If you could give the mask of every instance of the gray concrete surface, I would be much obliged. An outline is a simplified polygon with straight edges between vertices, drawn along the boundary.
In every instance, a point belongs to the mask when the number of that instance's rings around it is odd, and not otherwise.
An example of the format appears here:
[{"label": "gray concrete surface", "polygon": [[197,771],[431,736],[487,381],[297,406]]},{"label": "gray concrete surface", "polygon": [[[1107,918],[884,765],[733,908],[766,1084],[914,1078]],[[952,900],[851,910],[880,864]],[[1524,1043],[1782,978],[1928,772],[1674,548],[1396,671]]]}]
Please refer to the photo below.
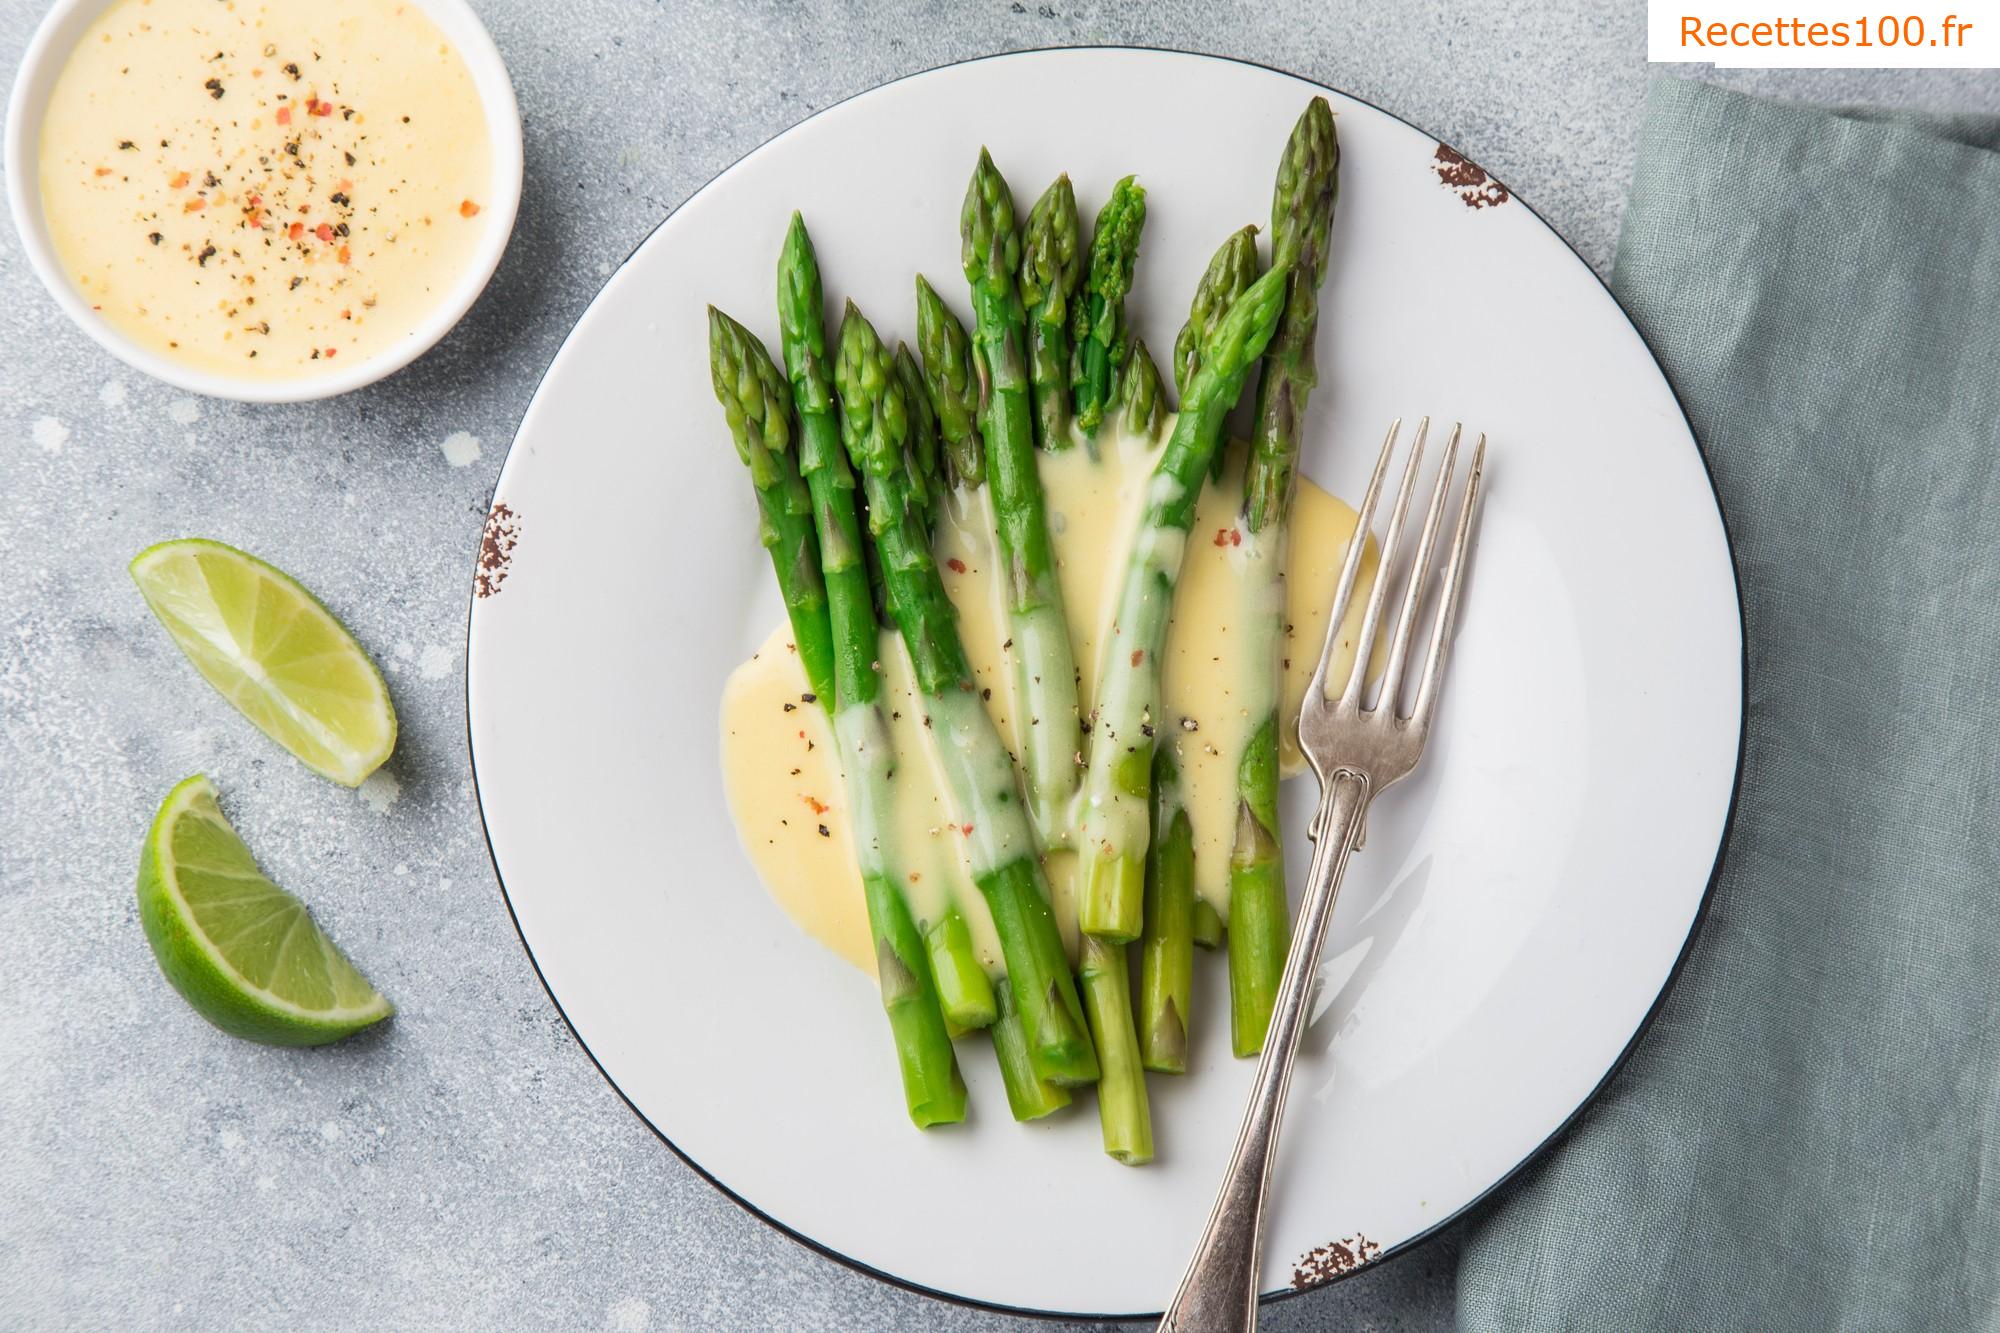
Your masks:
[{"label": "gray concrete surface", "polygon": [[[1066,43],[1140,43],[1231,54],[1287,68],[1375,101],[1457,144],[1539,210],[1601,271],[1611,260],[1647,73],[1638,2],[1486,0],[1444,8],[1317,0],[1227,4],[816,3],[476,0],[513,70],[526,120],[529,183],[516,238],[496,282],[468,321],[434,353],[388,383],[322,406],[259,409],[186,398],[115,364],[61,318],[28,271],[11,230],[0,232],[0,1192],[0,1327],[608,1327],[616,1329],[999,1329],[1012,1320],[926,1300],[862,1277],[783,1238],[707,1187],[626,1110],[568,1035],[524,956],[491,876],[466,764],[461,670],[471,555],[493,479],[540,372],[604,278],[667,210],[745,151],[820,107],[903,73],[994,50]],[[200,768],[218,780],[231,813],[277,878],[305,889],[316,911],[403,1009],[388,1030],[313,1054],[258,1049],[214,1033],[172,996],[156,972],[136,921],[131,879],[142,829],[172,781]],[[389,666],[404,735],[389,769],[400,794],[366,800],[310,776],[245,725],[193,675],[149,619],[122,566],[144,544],[176,534],[212,534],[303,574]],[[1406,1258],[1269,1312],[1267,1328],[1439,1329],[1453,1318],[1451,1236]],[[1988,72],[1724,75],[1751,90],[1829,100],[2000,112],[2000,81]],[[0,66],[12,69],[44,4],[0,0]]]}]

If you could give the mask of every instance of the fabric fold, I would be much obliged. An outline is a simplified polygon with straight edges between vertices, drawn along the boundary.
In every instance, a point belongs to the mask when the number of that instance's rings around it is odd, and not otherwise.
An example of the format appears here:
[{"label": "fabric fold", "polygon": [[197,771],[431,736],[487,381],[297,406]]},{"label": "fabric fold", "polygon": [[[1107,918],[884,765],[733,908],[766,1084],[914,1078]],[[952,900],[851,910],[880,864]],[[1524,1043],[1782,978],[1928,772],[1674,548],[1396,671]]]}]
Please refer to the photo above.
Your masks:
[{"label": "fabric fold", "polygon": [[1909,119],[1764,102],[1701,84],[1662,80],[1651,89],[1613,286],[1667,369],[1708,457],[1735,545],[1750,656],[1744,783],[1717,893],[1680,981],[1630,1063],[1573,1133],[1469,1233],[1459,1273],[1460,1324],[1470,1330],[1963,1329],[2000,1327],[2000,624],[2000,152],[2000,121]]}]

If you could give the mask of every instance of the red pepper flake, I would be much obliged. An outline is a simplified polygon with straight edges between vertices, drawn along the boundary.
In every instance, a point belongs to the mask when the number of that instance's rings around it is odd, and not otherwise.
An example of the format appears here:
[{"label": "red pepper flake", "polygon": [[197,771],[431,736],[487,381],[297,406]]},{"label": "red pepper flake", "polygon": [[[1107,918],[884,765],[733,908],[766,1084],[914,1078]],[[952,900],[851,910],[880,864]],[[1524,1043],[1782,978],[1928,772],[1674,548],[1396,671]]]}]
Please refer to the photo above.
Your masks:
[{"label": "red pepper flake", "polygon": [[105,166],[100,166],[95,168],[94,175],[99,178],[112,174],[112,169]]},{"label": "red pepper flake", "polygon": [[329,359],[336,357],[338,348],[329,347],[324,350],[324,356]]},{"label": "red pepper flake", "polygon": [[1145,651],[1142,649],[1132,651],[1130,658],[1130,665],[1135,668],[1141,665],[1145,656]]},{"label": "red pepper flake", "polygon": [[253,206],[245,212],[245,225],[254,229],[260,229],[262,224],[261,211]]},{"label": "red pepper flake", "polygon": [[184,205],[184,212],[189,213],[200,211],[206,207],[206,200],[200,197],[196,197],[187,201]]},{"label": "red pepper flake", "polygon": [[334,232],[330,223],[322,222],[314,230],[314,234],[320,242],[331,244],[334,239]]},{"label": "red pepper flake", "polygon": [[1230,529],[1230,535],[1231,545],[1240,547],[1242,540],[1241,530],[1236,529]]},{"label": "red pepper flake", "polygon": [[825,814],[830,807],[810,795],[806,795],[801,798],[809,807],[815,815]]},{"label": "red pepper flake", "polygon": [[963,574],[967,571],[967,567],[963,561],[955,556],[946,561],[947,567],[951,569],[954,573]]},{"label": "red pepper flake", "polygon": [[291,108],[287,106],[279,106],[275,118],[277,124],[282,126],[291,124],[292,118]]},{"label": "red pepper flake", "polygon": [[190,183],[190,176],[188,172],[182,171],[172,177],[168,183],[170,188],[177,189],[185,188]]},{"label": "red pepper flake", "polygon": [[1228,530],[1219,528],[1216,533],[1214,539],[1213,544],[1218,547],[1225,547],[1229,544],[1228,539]]},{"label": "red pepper flake", "polygon": [[[339,263],[343,265],[347,265],[351,263],[351,254],[350,247],[344,244],[339,247],[337,254],[337,258]],[[345,311],[342,316],[345,317]]]},{"label": "red pepper flake", "polygon": [[304,230],[302,222],[293,221],[287,229],[287,235],[290,240],[296,241],[301,238]]},{"label": "red pepper flake", "polygon": [[459,213],[462,218],[471,218],[480,212],[480,205],[469,199],[464,199],[459,206]]},{"label": "red pepper flake", "polygon": [[969,837],[973,831],[974,825],[969,823],[959,826],[961,834]]},{"label": "red pepper flake", "polygon": [[247,203],[253,207],[257,207],[261,205],[261,195],[252,191],[247,198]]},{"label": "red pepper flake", "polygon": [[333,109],[332,104],[315,98],[308,98],[308,110],[310,115],[317,117],[325,117],[330,115]]}]

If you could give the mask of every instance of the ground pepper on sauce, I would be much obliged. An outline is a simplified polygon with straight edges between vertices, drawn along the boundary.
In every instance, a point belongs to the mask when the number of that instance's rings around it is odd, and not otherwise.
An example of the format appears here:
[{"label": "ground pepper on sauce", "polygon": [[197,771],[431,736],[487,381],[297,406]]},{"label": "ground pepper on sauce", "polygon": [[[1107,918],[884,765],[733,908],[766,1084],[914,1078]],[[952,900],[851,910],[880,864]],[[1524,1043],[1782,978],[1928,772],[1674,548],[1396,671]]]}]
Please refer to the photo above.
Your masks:
[{"label": "ground pepper on sauce", "polygon": [[[271,0],[218,5],[212,0],[128,0],[110,7],[71,56],[52,98],[42,158],[43,205],[72,280],[112,321],[143,341],[199,348],[218,371],[265,356],[265,363],[236,373],[280,373],[311,361],[367,353],[416,324],[464,261],[480,206],[473,196],[486,185],[486,155],[465,148],[486,142],[485,117],[462,61],[425,17],[395,0],[338,10]],[[183,278],[160,268],[177,258]],[[370,327],[377,318],[403,327]]]}]

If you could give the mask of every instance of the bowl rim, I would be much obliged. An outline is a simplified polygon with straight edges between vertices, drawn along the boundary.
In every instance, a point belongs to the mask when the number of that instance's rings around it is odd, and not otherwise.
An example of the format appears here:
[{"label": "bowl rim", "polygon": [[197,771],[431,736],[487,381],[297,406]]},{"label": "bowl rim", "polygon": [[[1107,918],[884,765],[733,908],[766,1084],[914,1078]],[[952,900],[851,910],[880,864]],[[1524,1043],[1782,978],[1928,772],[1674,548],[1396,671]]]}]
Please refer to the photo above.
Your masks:
[{"label": "bowl rim", "polygon": [[513,84],[500,52],[468,0],[415,0],[465,61],[486,118],[492,157],[492,192],[486,209],[494,215],[465,270],[409,334],[381,351],[334,372],[269,379],[240,378],[185,365],[128,337],[96,315],[67,277],[55,251],[40,199],[40,140],[54,86],[87,25],[118,0],[54,0],[27,44],[8,99],[4,159],[9,211],[29,264],[58,308],[101,347],[132,368],[163,383],[207,397],[253,403],[306,402],[332,397],[371,385],[401,369],[431,349],[455,327],[486,288],[510,242],[523,188],[524,158],[522,124]]}]

